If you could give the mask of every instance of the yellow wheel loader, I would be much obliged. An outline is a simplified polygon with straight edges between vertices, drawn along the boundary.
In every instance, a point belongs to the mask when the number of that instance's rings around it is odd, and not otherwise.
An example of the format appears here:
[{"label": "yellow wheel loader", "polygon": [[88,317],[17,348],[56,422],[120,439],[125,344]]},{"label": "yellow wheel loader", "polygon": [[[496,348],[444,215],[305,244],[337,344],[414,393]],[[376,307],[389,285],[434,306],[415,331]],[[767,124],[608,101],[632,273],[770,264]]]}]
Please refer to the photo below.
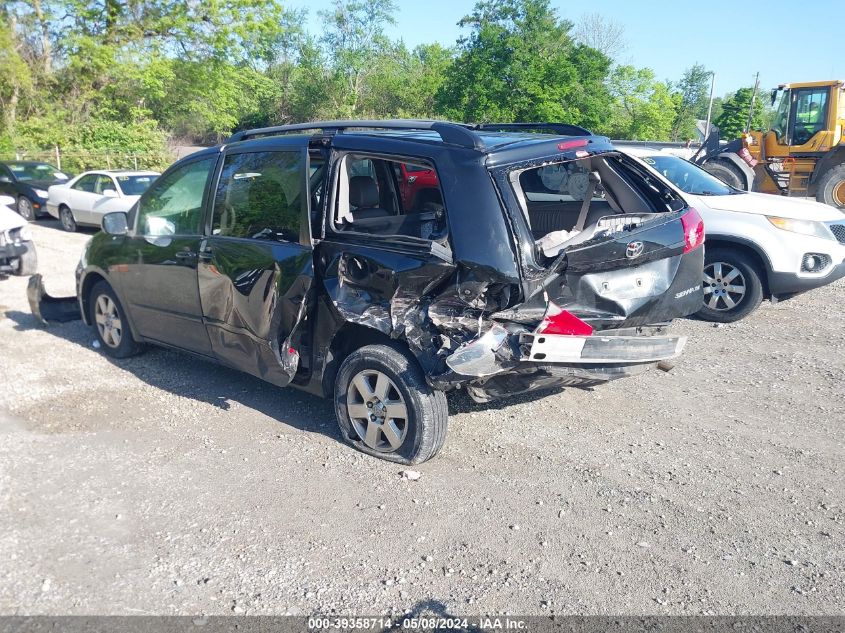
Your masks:
[{"label": "yellow wheel loader", "polygon": [[740,138],[720,146],[717,138],[709,139],[696,161],[709,171],[736,188],[799,197],[813,197],[820,202],[845,210],[845,138],[842,131],[845,126],[845,81],[824,81],[784,84],[772,91],[771,96],[775,114],[771,128],[766,131],[749,131]]}]

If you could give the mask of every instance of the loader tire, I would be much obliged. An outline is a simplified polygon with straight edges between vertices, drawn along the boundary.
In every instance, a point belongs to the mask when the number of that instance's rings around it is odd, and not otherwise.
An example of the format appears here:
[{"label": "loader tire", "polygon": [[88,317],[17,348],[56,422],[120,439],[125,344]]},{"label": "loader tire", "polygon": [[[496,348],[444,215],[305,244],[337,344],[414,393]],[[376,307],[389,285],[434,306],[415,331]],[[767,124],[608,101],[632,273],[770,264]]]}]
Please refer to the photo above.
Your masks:
[{"label": "loader tire", "polygon": [[742,191],[748,190],[745,182],[745,178],[740,169],[727,160],[717,159],[718,160],[708,161],[703,165],[703,169],[715,176],[730,186]]},{"label": "loader tire", "polygon": [[841,209],[845,209],[845,164],[840,164],[829,169],[818,181],[816,197],[817,201]]}]

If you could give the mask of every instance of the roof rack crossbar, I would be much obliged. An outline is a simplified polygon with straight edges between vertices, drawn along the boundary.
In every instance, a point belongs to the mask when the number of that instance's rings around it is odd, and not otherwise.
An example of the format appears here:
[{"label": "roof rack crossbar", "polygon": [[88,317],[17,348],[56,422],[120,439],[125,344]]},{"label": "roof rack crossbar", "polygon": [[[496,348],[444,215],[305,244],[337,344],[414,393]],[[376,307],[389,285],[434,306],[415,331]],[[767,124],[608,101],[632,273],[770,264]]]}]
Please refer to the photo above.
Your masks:
[{"label": "roof rack crossbar", "polygon": [[378,130],[428,130],[436,132],[445,143],[475,149],[481,149],[484,145],[479,136],[468,126],[456,123],[439,121],[417,120],[331,120],[275,126],[248,130],[237,132],[230,137],[227,142],[231,143],[256,137],[277,135],[312,130],[321,130],[325,132],[336,132],[353,129],[365,130],[369,129]]}]

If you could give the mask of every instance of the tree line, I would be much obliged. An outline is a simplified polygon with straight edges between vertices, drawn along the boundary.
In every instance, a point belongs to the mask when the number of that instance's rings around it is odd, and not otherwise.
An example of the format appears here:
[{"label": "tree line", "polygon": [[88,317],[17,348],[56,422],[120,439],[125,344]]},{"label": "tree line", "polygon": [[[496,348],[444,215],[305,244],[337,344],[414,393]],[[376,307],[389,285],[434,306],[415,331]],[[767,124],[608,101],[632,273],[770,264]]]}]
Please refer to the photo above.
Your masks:
[{"label": "tree line", "polygon": [[[460,22],[463,34],[450,48],[434,42],[412,48],[386,34],[399,9],[393,0],[336,0],[329,10],[318,13],[323,25],[319,33],[308,32],[305,11],[287,9],[277,0],[229,0],[225,2],[191,2],[187,0],[22,0],[3,3],[0,18],[0,154],[48,149],[113,150],[164,155],[167,140],[206,144],[218,142],[237,129],[328,118],[438,118],[471,122],[557,121],[580,125],[614,138],[649,140],[681,140],[697,138],[694,122],[707,116],[710,72],[696,63],[675,81],[658,79],[652,70],[619,62],[624,49],[624,27],[597,14],[584,15],[577,24],[560,17],[547,0],[480,0]],[[714,120],[727,138],[742,130],[751,100],[750,88],[715,102]],[[761,126],[764,112],[758,101],[754,122]]]}]

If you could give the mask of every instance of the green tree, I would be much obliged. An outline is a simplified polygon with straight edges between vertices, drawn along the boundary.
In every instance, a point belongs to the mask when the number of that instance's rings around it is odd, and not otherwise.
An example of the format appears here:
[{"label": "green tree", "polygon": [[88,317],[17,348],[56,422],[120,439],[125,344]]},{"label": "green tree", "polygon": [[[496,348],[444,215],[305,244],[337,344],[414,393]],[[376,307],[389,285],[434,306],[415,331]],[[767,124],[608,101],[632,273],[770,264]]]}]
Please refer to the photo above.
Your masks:
[{"label": "green tree", "polygon": [[680,97],[680,102],[672,126],[671,136],[673,140],[695,139],[697,135],[696,120],[706,118],[709,101],[709,88],[712,74],[702,65],[696,63],[685,71],[681,79],[676,86],[676,90]]},{"label": "green tree", "polygon": [[[714,123],[719,127],[721,139],[734,139],[745,131],[752,100],[753,88],[741,88],[735,92],[725,97],[722,106],[722,111]],[[758,129],[763,128],[765,123],[764,114],[764,107],[758,95],[754,100],[754,107],[752,116],[751,127]]]},{"label": "green tree", "polygon": [[466,121],[559,121],[591,126],[598,125],[609,113],[609,95],[604,84],[611,62],[605,55],[586,46],[575,44],[570,34],[572,23],[560,19],[547,0],[481,0],[472,13],[458,23],[471,31],[459,41],[459,52],[437,94],[438,112],[446,117]]},{"label": "green tree", "polygon": [[333,86],[342,92],[335,100],[344,106],[340,114],[351,118],[357,115],[360,108],[359,103],[366,89],[366,81],[373,68],[380,62],[391,46],[383,31],[387,26],[395,23],[394,15],[397,8],[392,0],[335,0],[331,10],[319,12],[327,27],[321,41],[336,82]]},{"label": "green tree", "polygon": [[627,139],[665,141],[670,139],[678,105],[680,100],[673,96],[667,83],[656,80],[653,70],[646,68],[638,69],[632,66],[620,66],[615,68],[609,81],[610,91],[614,100],[611,121],[607,133],[615,138]]}]

